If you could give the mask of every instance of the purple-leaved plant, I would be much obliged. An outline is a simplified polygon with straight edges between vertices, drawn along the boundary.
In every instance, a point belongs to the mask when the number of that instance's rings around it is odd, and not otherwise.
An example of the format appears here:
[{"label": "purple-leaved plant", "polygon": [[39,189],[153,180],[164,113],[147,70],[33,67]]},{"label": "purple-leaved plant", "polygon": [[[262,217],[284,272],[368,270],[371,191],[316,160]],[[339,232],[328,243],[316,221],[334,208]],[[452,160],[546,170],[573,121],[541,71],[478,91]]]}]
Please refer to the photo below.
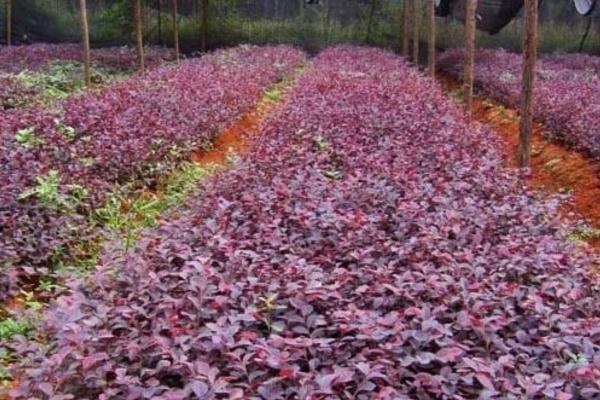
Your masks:
[{"label": "purple-leaved plant", "polygon": [[[600,124],[598,120],[600,113],[600,57],[577,54],[546,55],[539,61],[535,89],[534,107],[535,117],[550,129],[547,133],[589,155],[600,163]],[[500,50],[478,50],[476,54],[475,77],[475,86],[488,96],[517,108],[520,104],[522,55]],[[440,68],[459,78],[462,73],[462,52],[458,50],[449,50],[442,55],[439,61]]]},{"label": "purple-leaved plant", "polygon": [[[177,66],[162,67],[96,91],[69,97],[52,111],[40,106],[0,112],[0,180],[3,184],[0,194],[0,300],[19,290],[19,285],[47,272],[53,261],[70,248],[70,244],[86,240],[87,231],[86,217],[104,202],[108,193],[118,185],[132,185],[131,190],[152,186],[156,179],[190,156],[192,151],[209,142],[218,131],[250,109],[261,97],[265,88],[283,78],[304,61],[304,53],[289,47],[241,47],[219,51],[198,59],[185,61]],[[47,200],[32,192],[41,182],[51,189]],[[89,195],[73,205],[72,197],[86,191]]]},{"label": "purple-leaved plant", "polygon": [[319,54],[280,109],[264,124],[256,150],[230,170],[208,181],[187,204],[182,216],[148,232],[129,255],[106,249],[97,273],[89,280],[73,283],[71,294],[59,298],[49,311],[44,327],[48,339],[42,349],[22,341],[12,345],[25,369],[20,386],[10,394],[17,399],[329,399],[597,399],[600,395],[600,286],[588,269],[598,259],[564,239],[556,214],[557,201],[538,199],[505,170],[487,127],[468,123],[435,83],[408,66],[404,60],[382,50],[339,47]]}]

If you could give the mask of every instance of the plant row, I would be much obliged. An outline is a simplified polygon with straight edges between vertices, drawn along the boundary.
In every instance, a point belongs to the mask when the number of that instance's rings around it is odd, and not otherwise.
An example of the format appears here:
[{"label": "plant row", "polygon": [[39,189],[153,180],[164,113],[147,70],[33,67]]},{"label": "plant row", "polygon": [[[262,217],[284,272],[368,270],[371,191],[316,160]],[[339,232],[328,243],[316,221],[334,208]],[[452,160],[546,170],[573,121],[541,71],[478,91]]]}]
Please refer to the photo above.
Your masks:
[{"label": "plant row", "polygon": [[[535,86],[534,109],[535,117],[549,128],[551,136],[573,146],[600,161],[600,128],[597,119],[600,114],[600,58],[583,55],[554,55],[545,57],[539,62]],[[521,96],[521,80],[522,56],[502,50],[478,50],[476,54],[475,75],[476,87],[486,94],[513,107],[519,107]],[[449,50],[441,57],[440,64],[442,69],[458,77],[462,74],[462,52],[458,50]]]},{"label": "plant row", "polygon": [[22,283],[30,281],[33,276],[44,273],[59,260],[73,256],[74,244],[88,241],[88,219],[106,202],[109,195],[119,188],[128,191],[144,188],[153,189],[159,177],[167,173],[180,162],[189,158],[191,151],[209,143],[217,131],[248,110],[261,96],[265,88],[284,77],[304,60],[302,52],[286,47],[241,47],[213,53],[197,60],[187,61],[176,67],[163,67],[97,91],[69,97],[53,112],[40,106],[0,113],[0,179],[3,183],[0,202],[0,298],[4,298]]},{"label": "plant row", "polygon": [[[25,70],[36,72],[47,68],[50,63],[58,61],[67,62],[83,62],[81,46],[74,44],[31,44],[33,45],[7,46],[0,47],[0,71],[4,73],[18,73]],[[105,48],[91,49],[91,55],[92,63],[120,70],[134,70],[137,66],[137,54],[135,48],[125,47],[109,47]],[[145,62],[150,67],[156,67],[169,60],[174,59],[170,49],[155,47],[147,47],[145,51]]]},{"label": "plant row", "polygon": [[600,396],[600,285],[588,275],[593,256],[565,240],[555,219],[557,202],[536,199],[502,168],[486,127],[466,124],[460,112],[433,82],[408,66],[404,60],[380,50],[339,47],[325,51],[316,58],[283,105],[264,126],[255,153],[206,183],[188,203],[182,216],[148,232],[128,254],[108,249],[93,279],[73,284],[72,293],[55,302],[45,322],[48,344],[40,351],[26,344],[14,345],[27,368],[21,386],[11,393],[15,398],[258,399],[444,399],[503,398],[592,399]]},{"label": "plant row", "polygon": [[[80,47],[75,45],[60,45],[36,44],[24,46],[4,47],[0,48],[0,110],[24,107],[63,98],[70,94],[83,90],[84,86],[82,56]],[[113,76],[119,76],[136,69],[137,60],[135,50],[125,47],[121,48],[111,48],[93,49],[92,54],[93,63],[91,73],[92,82],[96,85],[108,83],[113,80]],[[147,48],[149,67],[154,68],[173,58],[168,50],[159,48]]]}]

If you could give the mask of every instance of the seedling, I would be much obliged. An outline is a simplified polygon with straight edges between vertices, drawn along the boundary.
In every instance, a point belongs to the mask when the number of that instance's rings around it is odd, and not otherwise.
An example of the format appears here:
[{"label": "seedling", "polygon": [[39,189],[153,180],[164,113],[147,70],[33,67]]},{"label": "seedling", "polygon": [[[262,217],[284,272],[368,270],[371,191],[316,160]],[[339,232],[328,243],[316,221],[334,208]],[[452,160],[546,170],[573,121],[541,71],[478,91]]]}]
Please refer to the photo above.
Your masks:
[{"label": "seedling", "polygon": [[281,97],[281,92],[279,89],[275,88],[271,89],[264,92],[264,96],[270,101],[275,102],[279,101]]},{"label": "seedling", "polygon": [[60,192],[60,177],[58,171],[54,170],[50,170],[46,176],[37,177],[37,186],[27,190],[20,194],[19,199],[22,200],[32,197],[37,198],[41,205],[47,208],[63,212],[71,212],[83,200],[89,196],[89,191],[83,186],[75,184],[67,185],[68,194],[64,194]]},{"label": "seedling", "polygon": [[27,190],[20,195],[18,199],[25,199],[31,197],[35,197],[45,206],[49,208],[58,209],[63,203],[63,199],[59,192],[60,178],[57,170],[50,170],[46,176],[41,176],[36,178],[37,184],[34,188]]},{"label": "seedling", "polygon": [[274,318],[277,312],[281,311],[286,309],[287,307],[283,305],[277,304],[278,294],[271,294],[264,297],[259,297],[259,304],[258,308],[264,315],[262,320],[265,325],[267,329],[268,333],[274,332],[279,332],[283,329],[280,325],[274,322]]}]

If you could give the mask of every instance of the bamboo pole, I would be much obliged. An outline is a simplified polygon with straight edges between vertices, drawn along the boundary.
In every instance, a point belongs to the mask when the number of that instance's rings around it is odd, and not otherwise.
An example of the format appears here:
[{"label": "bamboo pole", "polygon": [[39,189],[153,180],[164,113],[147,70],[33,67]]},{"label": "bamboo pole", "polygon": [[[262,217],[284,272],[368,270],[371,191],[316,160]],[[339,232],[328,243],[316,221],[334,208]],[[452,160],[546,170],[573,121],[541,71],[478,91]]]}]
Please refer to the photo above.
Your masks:
[{"label": "bamboo pole", "polygon": [[6,8],[6,16],[5,14],[6,19],[5,24],[6,22],[6,40],[7,46],[11,46],[12,44],[12,0],[6,0],[5,6]]},{"label": "bamboo pole", "polygon": [[419,65],[419,46],[420,36],[421,14],[421,0],[413,0],[413,18],[414,22],[413,27],[413,62],[417,65]]},{"label": "bamboo pole", "polygon": [[87,13],[87,7],[86,0],[79,0],[80,8],[80,24],[82,40],[83,55],[84,65],[84,78],[86,86],[89,87],[91,86],[91,63],[90,46],[89,31]]},{"label": "bamboo pole", "polygon": [[431,77],[435,77],[436,65],[436,30],[435,7],[435,0],[427,0],[427,8],[428,30],[428,72]]},{"label": "bamboo pole", "polygon": [[520,117],[520,126],[518,152],[518,165],[521,167],[529,167],[531,158],[531,137],[533,126],[533,106],[534,94],[535,70],[537,58],[538,32],[538,0],[525,0],[525,34],[523,40],[523,58],[522,97]]},{"label": "bamboo pole", "polygon": [[143,42],[143,34],[142,11],[141,0],[134,0],[134,21],[135,27],[136,45],[138,56],[139,63],[139,67],[140,71],[144,71],[145,67],[144,45]]},{"label": "bamboo pole", "polygon": [[408,59],[410,56],[411,25],[412,19],[411,12],[412,4],[412,0],[404,0],[403,21],[403,35],[402,54]]},{"label": "bamboo pole", "polygon": [[467,0],[467,6],[465,24],[464,76],[463,83],[463,88],[465,103],[465,113],[469,121],[472,117],[473,101],[474,62],[475,44],[476,16],[477,0]]},{"label": "bamboo pole", "polygon": [[178,15],[177,0],[172,0],[172,19],[173,39],[176,59],[176,63],[180,61],[179,34]]}]

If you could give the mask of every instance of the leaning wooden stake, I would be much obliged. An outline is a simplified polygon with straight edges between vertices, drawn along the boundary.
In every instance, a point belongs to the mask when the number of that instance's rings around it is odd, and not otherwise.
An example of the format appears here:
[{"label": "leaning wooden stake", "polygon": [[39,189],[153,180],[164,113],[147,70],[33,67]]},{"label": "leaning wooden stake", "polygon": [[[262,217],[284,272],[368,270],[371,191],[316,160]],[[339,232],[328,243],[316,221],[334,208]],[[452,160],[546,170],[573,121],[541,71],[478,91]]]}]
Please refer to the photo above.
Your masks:
[{"label": "leaning wooden stake", "polygon": [[179,34],[179,28],[177,16],[178,15],[177,4],[177,0],[172,0],[172,23],[174,47],[175,50],[176,62],[180,62]]},{"label": "leaning wooden stake", "polygon": [[207,47],[208,22],[209,0],[202,0],[202,15],[200,32],[201,34],[201,51],[206,53]]},{"label": "leaning wooden stake", "polygon": [[533,106],[534,94],[535,72],[537,58],[538,0],[525,0],[525,34],[523,42],[523,58],[524,56],[522,83],[522,98],[520,118],[520,130],[518,152],[518,164],[521,168],[530,166],[531,152],[531,137],[533,125]]},{"label": "leaning wooden stake", "polygon": [[419,46],[420,36],[421,14],[421,0],[413,0],[413,21],[414,19],[413,28],[413,62],[418,65],[419,63]]},{"label": "leaning wooden stake", "polygon": [[6,19],[5,24],[6,22],[6,42],[7,46],[11,46],[12,44],[12,0],[6,0],[6,5],[5,3],[6,11],[5,9],[6,16],[5,14]]},{"label": "leaning wooden stake", "polygon": [[474,63],[475,43],[476,18],[477,0],[467,0],[467,4],[465,24],[464,69],[463,89],[465,102],[465,112],[468,119],[470,120],[472,116],[473,100]]},{"label": "leaning wooden stake", "polygon": [[84,66],[84,77],[86,86],[89,87],[91,86],[91,65],[90,44],[88,23],[87,14],[87,9],[86,0],[79,0],[80,8],[80,23],[81,27],[82,43]]},{"label": "leaning wooden stake", "polygon": [[410,58],[410,47],[411,33],[411,29],[412,15],[411,17],[412,0],[405,0],[403,8],[403,34],[402,53],[406,58]]},{"label": "leaning wooden stake", "polygon": [[139,66],[140,71],[144,71],[145,67],[145,61],[143,39],[142,11],[141,0],[134,0],[134,20],[135,28],[136,44],[138,56]]},{"label": "leaning wooden stake", "polygon": [[427,8],[428,30],[428,72],[431,77],[435,77],[436,61],[436,39],[435,0],[427,0]]}]

